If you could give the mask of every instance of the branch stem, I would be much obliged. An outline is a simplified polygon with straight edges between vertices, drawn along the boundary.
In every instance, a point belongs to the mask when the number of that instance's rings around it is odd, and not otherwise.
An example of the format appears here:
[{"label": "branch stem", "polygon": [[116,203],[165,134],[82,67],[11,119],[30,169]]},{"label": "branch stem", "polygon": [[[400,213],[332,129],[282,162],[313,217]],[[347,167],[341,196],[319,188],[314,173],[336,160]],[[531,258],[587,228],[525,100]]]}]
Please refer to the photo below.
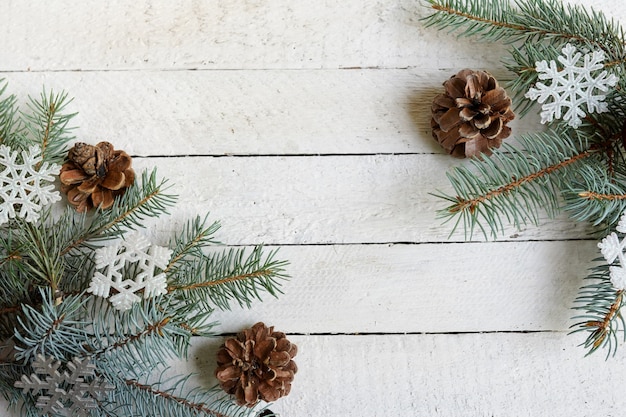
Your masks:
[{"label": "branch stem", "polygon": [[456,196],[457,203],[447,209],[450,213],[454,213],[468,211],[473,214],[478,206],[483,203],[501,195],[511,192],[523,184],[531,182],[543,177],[590,156],[595,152],[595,149],[588,149],[566,160],[560,162],[518,179],[513,178],[511,182],[480,196],[470,199],[466,199]]},{"label": "branch stem", "polygon": [[274,271],[270,269],[265,269],[250,273],[231,276],[219,280],[211,281],[200,282],[184,286],[171,286],[167,288],[168,293],[173,291],[182,290],[190,290],[215,286],[217,286],[229,283],[246,280],[252,278],[256,278],[270,275],[274,273]]},{"label": "branch stem", "polygon": [[126,385],[144,391],[148,392],[154,395],[165,399],[174,401],[179,404],[187,408],[200,412],[206,413],[216,417],[227,417],[226,415],[211,409],[205,403],[197,403],[191,402],[185,399],[171,394],[167,392],[155,389],[150,385],[142,384],[135,380],[125,380]]}]

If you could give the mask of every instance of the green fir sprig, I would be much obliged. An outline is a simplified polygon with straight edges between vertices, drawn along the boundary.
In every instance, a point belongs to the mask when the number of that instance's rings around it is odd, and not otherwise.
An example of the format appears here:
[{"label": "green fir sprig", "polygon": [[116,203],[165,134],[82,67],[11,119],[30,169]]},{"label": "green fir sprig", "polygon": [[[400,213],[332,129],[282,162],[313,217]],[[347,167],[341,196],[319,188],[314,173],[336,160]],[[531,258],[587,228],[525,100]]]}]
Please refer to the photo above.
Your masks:
[{"label": "green fir sprig", "polygon": [[596,264],[586,278],[589,283],[580,289],[575,309],[581,313],[573,318],[578,322],[571,326],[575,329],[571,333],[586,333],[587,337],[583,344],[590,354],[600,349],[606,349],[607,357],[616,353],[619,343],[626,341],[626,323],[620,311],[624,303],[624,291],[615,289],[609,279],[609,267],[602,258],[594,259]]},{"label": "green fir sprig", "polygon": [[[606,93],[607,112],[587,114],[576,129],[561,119],[552,120],[542,133],[528,134],[516,138],[518,145],[504,145],[489,157],[471,160],[468,165],[452,169],[448,174],[454,193],[439,192],[434,193],[448,204],[438,214],[454,225],[453,230],[462,226],[468,239],[478,230],[487,238],[498,238],[509,224],[519,228],[529,223],[540,224],[548,213],[549,217],[564,212],[575,220],[595,226],[599,233],[607,233],[615,228],[626,207],[626,83],[626,37],[623,28],[614,20],[590,8],[563,3],[556,0],[425,0],[432,13],[424,19],[425,24],[461,36],[473,36],[484,41],[501,41],[509,51],[502,64],[514,75],[507,87],[511,92],[514,106],[522,117],[537,106],[525,95],[540,82],[537,63],[554,61],[561,65],[558,59],[567,43],[583,54],[598,51],[604,52],[603,70],[611,77],[619,77],[615,87]],[[605,348],[609,355],[615,354],[619,341],[623,339],[625,328],[621,312],[624,290],[616,288],[609,278],[609,266],[597,261],[587,277],[589,284],[582,287],[574,306],[580,313],[574,326],[574,333],[584,332],[588,335],[583,345],[589,353]]]},{"label": "green fir sprig", "polygon": [[[97,402],[98,407],[90,412],[92,416],[122,417],[137,416],[189,417],[193,416],[240,417],[256,415],[260,408],[239,407],[220,389],[191,387],[187,375],[166,378],[162,376],[172,359],[185,360],[193,338],[216,336],[212,330],[217,323],[210,317],[216,309],[226,310],[236,307],[250,307],[253,300],[261,300],[267,295],[278,296],[283,281],[288,278],[285,269],[287,262],[276,259],[276,251],[266,252],[263,247],[230,249],[220,245],[216,237],[220,224],[208,220],[208,216],[194,218],[168,241],[172,255],[163,273],[167,282],[166,293],[140,301],[125,311],[116,310],[110,302],[87,291],[96,268],[95,250],[124,239],[130,232],[143,229],[146,222],[166,214],[176,201],[166,179],[160,179],[155,169],[143,172],[110,209],[87,214],[76,213],[72,208],[44,207],[36,223],[17,217],[0,226],[0,372],[0,393],[24,416],[38,416],[37,397],[14,386],[15,381],[33,372],[32,363],[38,354],[65,363],[76,358],[94,363],[96,375],[116,387]],[[74,139],[71,123],[74,113],[67,113],[69,101],[67,94],[43,93],[39,98],[30,100],[24,111],[19,110],[15,96],[7,96],[5,83],[0,89],[0,144],[19,151],[37,145],[45,163],[62,164],[66,158],[69,143]],[[124,279],[134,279],[132,268],[124,271]]]}]

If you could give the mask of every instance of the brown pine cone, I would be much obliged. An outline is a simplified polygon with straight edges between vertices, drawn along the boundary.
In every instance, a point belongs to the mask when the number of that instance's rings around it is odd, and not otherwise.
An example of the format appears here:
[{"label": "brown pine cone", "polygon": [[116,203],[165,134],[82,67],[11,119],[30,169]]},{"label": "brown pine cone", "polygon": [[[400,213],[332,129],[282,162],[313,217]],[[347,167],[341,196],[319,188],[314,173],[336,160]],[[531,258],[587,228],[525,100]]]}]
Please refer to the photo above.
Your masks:
[{"label": "brown pine cone", "polygon": [[113,145],[108,142],[101,142],[94,146],[83,143],[77,143],[68,151],[68,160],[61,168],[60,177],[62,189],[68,196],[68,200],[78,212],[84,212],[95,207],[106,209],[110,208],[113,204],[115,197],[123,194],[134,181],[135,175],[131,165],[131,158],[126,152],[119,150],[114,150]]},{"label": "brown pine cone", "polygon": [[514,119],[515,115],[511,109],[511,100],[495,78],[487,72],[463,69],[444,83],[445,93],[437,95],[433,100],[431,125],[433,137],[437,140],[446,151],[456,157],[469,157],[478,156],[482,153],[491,156],[491,148],[498,148],[504,139],[510,135],[511,129],[505,124]]},{"label": "brown pine cone", "polygon": [[297,353],[297,346],[286,339],[286,335],[281,332],[275,332],[272,327],[268,327],[260,321],[252,327],[241,332],[234,338],[228,338],[217,352],[217,367],[215,374],[222,388],[228,393],[234,395],[238,405],[253,407],[260,399],[269,402],[289,394],[297,367],[293,359]]}]

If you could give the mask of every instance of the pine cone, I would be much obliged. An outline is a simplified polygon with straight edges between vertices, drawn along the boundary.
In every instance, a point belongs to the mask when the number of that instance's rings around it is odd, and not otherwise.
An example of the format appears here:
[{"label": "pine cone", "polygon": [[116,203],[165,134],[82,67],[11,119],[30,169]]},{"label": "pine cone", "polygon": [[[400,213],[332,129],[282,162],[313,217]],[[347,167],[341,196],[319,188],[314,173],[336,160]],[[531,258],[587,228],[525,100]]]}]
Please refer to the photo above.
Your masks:
[{"label": "pine cone", "polygon": [[478,156],[482,153],[491,156],[491,148],[498,148],[504,139],[510,135],[511,129],[505,125],[516,117],[510,108],[511,100],[507,95],[505,90],[499,86],[497,80],[487,72],[463,69],[444,83],[445,93],[437,95],[433,100],[431,125],[433,137],[439,142],[446,151],[456,157],[469,157]]},{"label": "pine cone", "polygon": [[252,407],[260,400],[269,401],[274,401],[281,397],[289,394],[297,367],[293,359],[297,353],[297,346],[286,339],[286,335],[281,332],[275,332],[272,327],[268,327],[260,321],[251,328],[238,333],[237,338],[228,338],[217,352],[217,367],[215,374],[222,388],[229,394],[234,394],[237,404]]},{"label": "pine cone", "polygon": [[113,145],[108,142],[101,142],[94,146],[83,143],[76,143],[68,152],[68,161],[62,166],[60,176],[63,191],[67,194],[69,202],[73,205],[78,212],[84,212],[94,207],[105,209],[111,208],[115,197],[123,194],[134,181],[135,175],[131,165],[131,158],[126,152],[119,150],[114,150]]}]

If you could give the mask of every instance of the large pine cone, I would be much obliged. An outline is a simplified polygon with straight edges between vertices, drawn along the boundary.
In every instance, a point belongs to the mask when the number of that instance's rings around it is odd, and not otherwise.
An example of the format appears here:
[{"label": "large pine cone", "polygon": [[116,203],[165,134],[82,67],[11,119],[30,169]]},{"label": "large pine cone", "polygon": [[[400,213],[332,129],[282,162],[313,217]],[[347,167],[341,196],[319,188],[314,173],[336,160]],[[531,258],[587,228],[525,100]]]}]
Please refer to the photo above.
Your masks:
[{"label": "large pine cone", "polygon": [[95,207],[106,209],[110,208],[113,204],[115,197],[123,194],[134,181],[135,175],[131,165],[131,158],[126,152],[119,150],[114,150],[113,145],[108,142],[101,142],[94,146],[83,143],[77,143],[68,151],[68,160],[61,168],[60,177],[62,189],[68,195],[68,200],[78,212],[84,212]]},{"label": "large pine cone", "polygon": [[439,142],[446,151],[456,157],[469,157],[478,156],[482,153],[490,156],[491,148],[498,148],[504,139],[510,135],[511,129],[505,124],[514,119],[515,115],[511,109],[511,100],[507,95],[505,90],[499,86],[497,80],[487,72],[463,69],[444,83],[445,93],[437,95],[433,100],[431,125],[433,137]]},{"label": "large pine cone", "polygon": [[260,321],[252,327],[241,332],[234,338],[228,338],[217,352],[217,367],[215,374],[222,388],[229,394],[234,394],[237,404],[243,406],[252,407],[260,400],[270,402],[289,394],[297,367],[293,359],[297,353],[297,346],[286,339],[286,335],[281,332],[275,332],[272,327],[268,327]]}]

